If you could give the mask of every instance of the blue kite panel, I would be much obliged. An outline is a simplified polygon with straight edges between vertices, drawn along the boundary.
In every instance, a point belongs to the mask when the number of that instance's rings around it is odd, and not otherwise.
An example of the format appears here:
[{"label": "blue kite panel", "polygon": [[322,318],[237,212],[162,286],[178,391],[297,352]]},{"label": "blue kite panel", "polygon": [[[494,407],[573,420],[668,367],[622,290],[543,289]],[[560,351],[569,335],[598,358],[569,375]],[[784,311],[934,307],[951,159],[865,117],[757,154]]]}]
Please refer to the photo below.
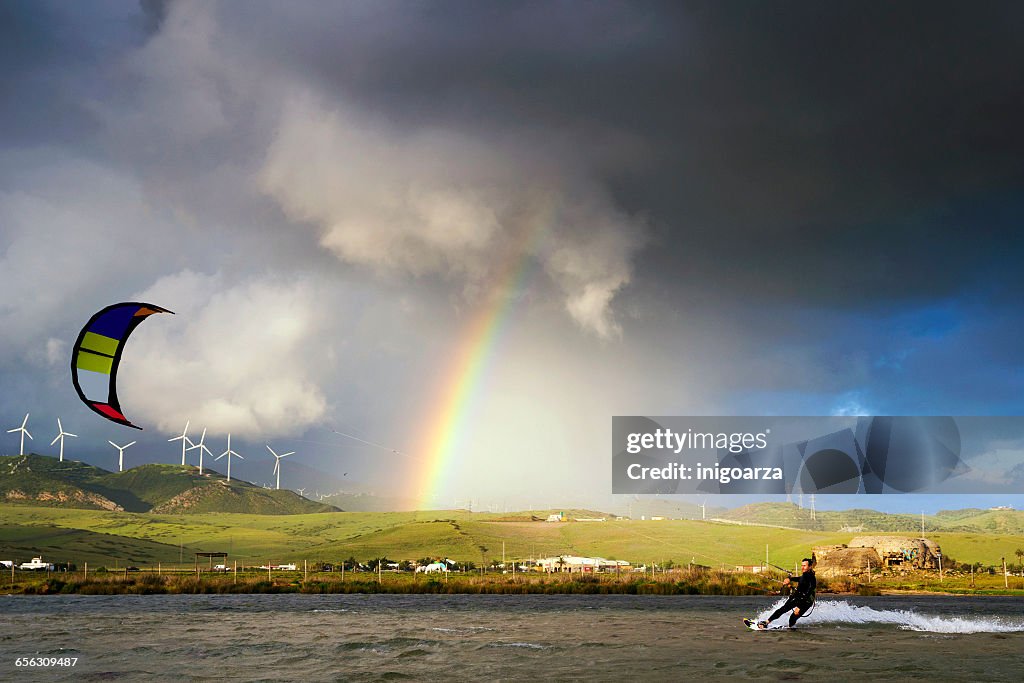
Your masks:
[{"label": "blue kite panel", "polygon": [[98,317],[89,325],[88,331],[103,335],[114,339],[123,340],[125,334],[133,320],[135,313],[140,309],[138,305],[133,304],[109,310]]}]

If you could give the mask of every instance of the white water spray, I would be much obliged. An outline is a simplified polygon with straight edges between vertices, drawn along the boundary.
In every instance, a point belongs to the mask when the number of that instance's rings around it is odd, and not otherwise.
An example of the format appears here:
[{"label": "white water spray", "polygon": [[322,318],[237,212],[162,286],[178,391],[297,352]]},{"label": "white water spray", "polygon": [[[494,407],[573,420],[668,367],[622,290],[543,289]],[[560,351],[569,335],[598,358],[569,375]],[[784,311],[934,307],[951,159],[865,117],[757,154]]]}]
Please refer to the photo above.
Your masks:
[{"label": "white water spray", "polygon": [[[985,633],[1024,632],[1024,622],[1014,621],[988,616],[981,616],[969,618],[928,615],[906,610],[878,610],[871,607],[852,605],[842,601],[818,600],[808,616],[798,621],[798,626],[829,624],[888,624],[896,626],[900,629],[936,633],[954,633],[958,634]],[[758,616],[758,620],[765,620],[784,603],[780,600]],[[783,614],[772,626],[788,624],[788,614]]]}]

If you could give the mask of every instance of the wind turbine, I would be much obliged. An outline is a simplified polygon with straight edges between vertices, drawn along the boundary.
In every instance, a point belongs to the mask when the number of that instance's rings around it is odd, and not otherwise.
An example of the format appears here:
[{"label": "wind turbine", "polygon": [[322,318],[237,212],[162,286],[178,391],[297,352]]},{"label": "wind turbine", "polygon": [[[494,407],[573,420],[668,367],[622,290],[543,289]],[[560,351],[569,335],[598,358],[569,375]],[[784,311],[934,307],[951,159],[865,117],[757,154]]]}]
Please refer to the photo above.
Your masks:
[{"label": "wind turbine", "polygon": [[187,420],[183,433],[179,436],[168,439],[168,442],[172,442],[178,440],[182,440],[182,458],[181,465],[186,466],[186,441],[190,447],[194,445],[192,441],[187,436],[188,429],[190,424],[190,420]]},{"label": "wind turbine", "polygon": [[60,442],[60,454],[59,461],[63,461],[64,436],[77,437],[77,435],[66,432],[63,430],[60,418],[57,418],[59,432],[56,438],[51,442],[51,446],[59,440]]},{"label": "wind turbine", "polygon": [[24,456],[24,439],[27,434],[31,441],[33,438],[26,428],[27,420],[29,416],[27,412],[22,424],[19,428],[15,428],[7,430],[7,433],[21,432],[20,449],[18,454]]},{"label": "wind turbine", "polygon": [[297,492],[301,497],[305,497],[304,494],[306,490],[305,488],[300,488],[296,489]]},{"label": "wind turbine", "polygon": [[199,442],[192,445],[188,450],[199,449],[199,474],[202,475],[203,471],[203,452],[205,451],[212,456],[212,452],[204,445],[206,430],[206,428],[204,428]]},{"label": "wind turbine", "polygon": [[136,443],[136,441],[133,441],[123,446],[119,446],[119,445],[113,442],[108,440],[111,445],[118,449],[119,453],[119,471],[123,471],[123,453],[127,448]]},{"label": "wind turbine", "polygon": [[231,434],[229,433],[227,437],[227,450],[215,458],[216,461],[223,457],[227,456],[227,480],[229,483],[231,479],[230,470],[231,455],[243,459],[245,458],[231,449]]},{"label": "wind turbine", "polygon": [[269,451],[274,455],[275,459],[274,474],[276,474],[276,489],[280,490],[280,463],[281,459],[296,452],[290,452],[279,455],[267,444],[266,446]]}]

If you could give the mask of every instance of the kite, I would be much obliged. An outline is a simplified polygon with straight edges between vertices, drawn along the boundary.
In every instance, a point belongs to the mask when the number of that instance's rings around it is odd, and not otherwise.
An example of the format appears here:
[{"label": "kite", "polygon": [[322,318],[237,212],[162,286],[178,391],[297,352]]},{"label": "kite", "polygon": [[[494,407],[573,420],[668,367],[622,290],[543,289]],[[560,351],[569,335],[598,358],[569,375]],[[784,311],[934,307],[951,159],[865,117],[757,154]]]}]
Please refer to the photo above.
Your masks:
[{"label": "kite", "polygon": [[80,398],[89,408],[106,418],[120,424],[137,429],[142,429],[131,423],[122,412],[116,392],[116,375],[125,343],[136,327],[149,316],[156,313],[174,313],[161,307],[146,303],[126,302],[111,305],[94,314],[82,329],[72,350],[71,367],[73,383]]}]

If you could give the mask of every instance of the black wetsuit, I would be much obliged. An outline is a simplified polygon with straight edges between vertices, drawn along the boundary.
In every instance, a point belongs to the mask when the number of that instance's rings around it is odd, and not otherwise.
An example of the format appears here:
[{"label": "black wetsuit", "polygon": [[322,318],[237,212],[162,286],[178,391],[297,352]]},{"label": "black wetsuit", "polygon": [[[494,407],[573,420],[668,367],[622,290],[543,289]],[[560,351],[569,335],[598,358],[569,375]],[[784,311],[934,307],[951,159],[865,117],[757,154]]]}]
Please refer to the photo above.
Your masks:
[{"label": "black wetsuit", "polygon": [[793,626],[800,617],[804,616],[813,604],[815,598],[816,584],[816,579],[813,569],[801,574],[798,584],[784,604],[772,614],[768,621],[769,623],[795,607],[800,609],[800,614],[791,614],[789,620],[789,626]]}]

